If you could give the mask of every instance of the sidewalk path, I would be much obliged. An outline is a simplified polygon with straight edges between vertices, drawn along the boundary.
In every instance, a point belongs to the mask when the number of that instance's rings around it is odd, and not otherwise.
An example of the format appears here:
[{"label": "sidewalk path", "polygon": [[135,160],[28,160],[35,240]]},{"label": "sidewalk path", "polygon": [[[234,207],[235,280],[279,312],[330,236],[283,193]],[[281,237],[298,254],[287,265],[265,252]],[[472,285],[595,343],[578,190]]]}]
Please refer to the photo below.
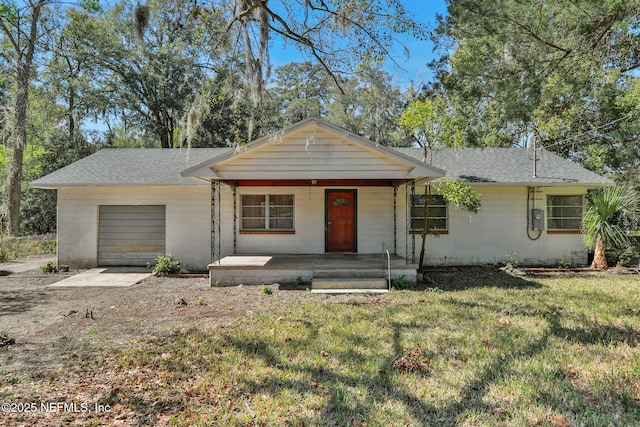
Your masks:
[{"label": "sidewalk path", "polygon": [[132,267],[112,267],[108,268],[95,268],[84,271],[48,286],[53,288],[60,287],[129,287],[143,280],[152,274],[148,269]]}]

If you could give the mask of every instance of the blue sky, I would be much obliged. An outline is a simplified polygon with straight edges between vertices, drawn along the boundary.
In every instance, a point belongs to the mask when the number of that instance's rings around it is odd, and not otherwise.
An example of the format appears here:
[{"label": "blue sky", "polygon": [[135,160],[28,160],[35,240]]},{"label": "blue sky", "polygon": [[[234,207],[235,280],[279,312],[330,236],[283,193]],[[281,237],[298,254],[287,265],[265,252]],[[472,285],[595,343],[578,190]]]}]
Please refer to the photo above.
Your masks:
[{"label": "blue sky", "polygon": [[[428,40],[422,41],[407,37],[400,37],[397,39],[409,49],[410,57],[407,59],[400,44],[393,58],[402,66],[402,70],[396,66],[390,60],[385,68],[389,73],[393,75],[401,86],[406,86],[412,82],[417,83],[429,81],[433,76],[427,67],[428,62],[434,57],[433,50],[433,44]],[[445,15],[447,10],[446,0],[401,0],[408,12],[419,22],[425,23],[431,29],[435,24],[436,14]],[[286,48],[278,47],[278,42],[274,42],[271,54],[272,67],[277,67],[288,63],[307,59],[299,54],[291,43]]]},{"label": "blue sky", "polygon": [[[410,56],[408,62],[401,53],[396,61],[401,63],[403,67],[406,71],[401,70],[397,70],[391,67],[387,70],[405,83],[412,82],[429,81],[432,77],[432,73],[428,70],[427,65],[434,56],[433,49],[433,45],[430,40],[421,41],[409,38],[407,38],[401,41],[409,48]],[[431,29],[435,24],[436,14],[446,15],[447,9],[446,0],[402,0],[406,10],[413,14],[414,19],[420,22],[427,23]]]}]

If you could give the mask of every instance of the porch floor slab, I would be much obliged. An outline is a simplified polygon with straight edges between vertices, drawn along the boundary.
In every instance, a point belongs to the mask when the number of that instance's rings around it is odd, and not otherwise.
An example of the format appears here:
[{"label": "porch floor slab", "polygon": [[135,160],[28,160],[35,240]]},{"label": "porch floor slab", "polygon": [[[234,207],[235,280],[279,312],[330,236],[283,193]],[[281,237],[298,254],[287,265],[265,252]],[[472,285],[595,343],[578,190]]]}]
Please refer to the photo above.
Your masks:
[{"label": "porch floor slab", "polygon": [[[273,255],[232,255],[224,257],[220,260],[209,265],[209,267],[219,267],[240,266],[249,267],[256,266],[270,268],[285,268],[298,267],[303,265],[307,268],[311,268],[320,270],[327,269],[343,269],[354,268],[358,269],[373,268],[383,268],[383,262],[386,269],[387,259],[380,254],[361,254],[342,253],[338,254],[295,254]],[[392,267],[399,266],[405,267],[410,266],[416,267],[416,265],[407,265],[403,257],[392,255],[390,259]]]},{"label": "porch floor slab", "polygon": [[[259,254],[253,255],[233,255],[224,257],[208,266],[211,286],[231,286],[241,284],[291,283],[300,281],[309,282],[315,277],[331,277],[333,271],[336,278],[369,276],[383,278],[388,278],[386,255],[383,259],[382,254],[363,254],[342,253],[338,254],[292,254],[270,255]],[[391,256],[391,280],[403,276],[408,283],[415,283],[417,276],[417,264],[406,264],[405,258],[398,256]]]}]

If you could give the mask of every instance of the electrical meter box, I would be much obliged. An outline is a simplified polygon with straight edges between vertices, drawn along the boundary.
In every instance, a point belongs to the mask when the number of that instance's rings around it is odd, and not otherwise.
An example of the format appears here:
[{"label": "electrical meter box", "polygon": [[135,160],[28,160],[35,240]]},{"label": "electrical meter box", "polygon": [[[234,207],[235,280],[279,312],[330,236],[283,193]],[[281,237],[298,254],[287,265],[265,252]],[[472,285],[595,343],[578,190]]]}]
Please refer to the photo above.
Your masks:
[{"label": "electrical meter box", "polygon": [[531,230],[536,231],[540,231],[544,230],[544,211],[540,209],[532,209],[531,212]]}]

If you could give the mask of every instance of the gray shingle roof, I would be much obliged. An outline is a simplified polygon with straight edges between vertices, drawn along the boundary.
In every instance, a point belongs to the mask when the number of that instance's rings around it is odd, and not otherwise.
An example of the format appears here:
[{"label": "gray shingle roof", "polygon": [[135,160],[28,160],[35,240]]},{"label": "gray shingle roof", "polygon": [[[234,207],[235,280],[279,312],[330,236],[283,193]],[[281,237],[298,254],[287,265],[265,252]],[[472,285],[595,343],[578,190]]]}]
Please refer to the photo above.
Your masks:
[{"label": "gray shingle roof", "polygon": [[187,148],[183,149],[104,149],[45,176],[31,183],[33,187],[48,188],[53,188],[75,186],[118,186],[129,185],[133,186],[148,185],[194,185],[198,182],[181,176],[180,172],[189,167],[224,153],[230,149],[227,148]]},{"label": "gray shingle roof", "polygon": [[[190,167],[228,152],[229,148],[193,148],[186,149],[104,149],[37,180],[30,184],[35,187],[49,188],[84,186],[194,185],[198,183],[188,178],[183,178],[180,173]],[[538,185],[545,184],[566,185],[579,184],[596,186],[610,184],[610,180],[585,169],[579,165],[544,150],[539,153],[537,165],[537,178],[533,178],[533,165],[532,154],[529,150],[520,148],[469,148],[457,150],[445,149],[433,153],[432,165],[445,170],[446,174],[445,179],[458,180],[481,184],[496,185]],[[422,153],[420,149],[412,148],[397,148],[401,153],[422,161]]]},{"label": "gray shingle roof", "polygon": [[[433,151],[432,165],[447,171],[444,179],[465,181],[470,183],[502,185],[534,185],[539,184],[574,185],[604,185],[613,183],[609,179],[588,170],[577,164],[545,150],[538,151],[536,179],[533,175],[533,152],[525,148],[466,148],[458,150],[446,149]],[[400,152],[415,158],[422,160],[422,150],[418,148],[397,148]]]}]

